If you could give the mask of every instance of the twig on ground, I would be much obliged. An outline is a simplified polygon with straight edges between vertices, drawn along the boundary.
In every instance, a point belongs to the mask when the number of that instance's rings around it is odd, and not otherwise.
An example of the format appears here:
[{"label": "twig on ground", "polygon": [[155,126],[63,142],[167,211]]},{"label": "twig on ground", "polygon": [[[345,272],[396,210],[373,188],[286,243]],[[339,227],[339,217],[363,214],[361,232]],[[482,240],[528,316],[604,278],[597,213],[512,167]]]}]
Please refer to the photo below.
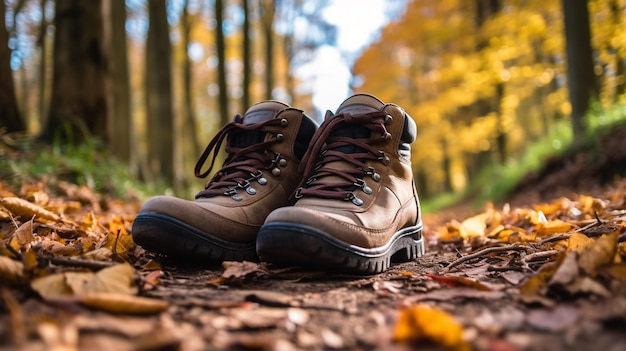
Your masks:
[{"label": "twig on ground", "polygon": [[522,258],[522,262],[525,264],[547,258],[553,257],[553,256],[558,254],[559,250],[547,250],[545,251],[540,251],[526,255]]},{"label": "twig on ground", "polygon": [[446,273],[452,268],[458,265],[467,261],[487,254],[499,252],[504,252],[513,250],[518,251],[525,251],[531,248],[527,246],[521,246],[517,244],[512,244],[510,245],[489,247],[478,251],[472,254],[469,254],[458,259],[452,262],[445,268],[443,272]]},{"label": "twig on ground", "polygon": [[572,234],[581,232],[593,227],[597,226],[602,224],[603,222],[599,220],[596,221],[589,224],[579,228],[575,230],[545,238],[539,241],[539,245],[542,245],[546,243],[568,239]]},{"label": "twig on ground", "polygon": [[39,256],[37,260],[41,263],[49,263],[57,265],[78,267],[98,270],[101,269],[110,267],[118,263],[115,262],[103,261],[99,261],[80,259],[64,257],[50,256]]}]

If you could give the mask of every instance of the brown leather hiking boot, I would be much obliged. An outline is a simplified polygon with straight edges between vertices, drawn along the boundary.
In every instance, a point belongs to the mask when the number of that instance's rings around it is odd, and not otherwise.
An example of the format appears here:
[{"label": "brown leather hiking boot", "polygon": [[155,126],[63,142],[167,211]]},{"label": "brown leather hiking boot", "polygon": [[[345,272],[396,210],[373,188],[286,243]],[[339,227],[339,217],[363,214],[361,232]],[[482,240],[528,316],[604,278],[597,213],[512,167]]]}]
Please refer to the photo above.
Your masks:
[{"label": "brown leather hiking boot", "polygon": [[268,216],[257,237],[257,252],[261,260],[276,263],[323,267],[359,273],[378,273],[388,269],[391,260],[406,261],[415,259],[423,254],[422,224],[419,203],[412,176],[410,145],[416,138],[417,130],[415,123],[403,109],[393,104],[386,104],[371,95],[359,94],[345,100],[334,115],[328,112],[325,120],[316,133],[300,167],[304,170],[304,181],[295,194],[297,201],[294,206],[277,209]]},{"label": "brown leather hiking boot", "polygon": [[[222,167],[196,196],[194,202],[169,196],[159,196],[149,199],[142,207],[133,223],[132,236],[136,243],[151,251],[172,256],[208,260],[252,260],[256,259],[255,242],[257,233],[269,213],[277,208],[293,204],[292,195],[302,178],[298,166],[317,127],[316,123],[301,111],[276,101],[265,101],[252,106],[243,116],[235,116],[234,121],[224,126],[209,144],[196,164],[195,175],[204,178],[210,173],[223,140],[228,140],[225,149],[227,156]],[[209,170],[202,171],[202,167],[213,153]]]}]

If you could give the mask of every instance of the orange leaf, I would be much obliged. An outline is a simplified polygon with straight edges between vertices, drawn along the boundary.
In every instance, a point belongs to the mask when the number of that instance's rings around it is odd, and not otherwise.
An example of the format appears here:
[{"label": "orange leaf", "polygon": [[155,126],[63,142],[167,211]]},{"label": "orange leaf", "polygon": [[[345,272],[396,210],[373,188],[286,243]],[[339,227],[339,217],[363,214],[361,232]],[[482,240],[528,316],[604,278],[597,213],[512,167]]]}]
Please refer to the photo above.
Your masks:
[{"label": "orange leaf", "polygon": [[456,276],[446,276],[430,274],[425,274],[430,278],[436,281],[447,285],[451,287],[464,286],[471,287],[483,291],[490,291],[491,289],[487,286],[481,283],[464,277]]},{"label": "orange leaf", "polygon": [[399,318],[394,328],[393,339],[399,342],[409,342],[430,341],[448,348],[448,349],[461,351],[470,350],[468,343],[463,338],[463,327],[448,313],[437,308],[422,304],[417,304],[401,310]]}]

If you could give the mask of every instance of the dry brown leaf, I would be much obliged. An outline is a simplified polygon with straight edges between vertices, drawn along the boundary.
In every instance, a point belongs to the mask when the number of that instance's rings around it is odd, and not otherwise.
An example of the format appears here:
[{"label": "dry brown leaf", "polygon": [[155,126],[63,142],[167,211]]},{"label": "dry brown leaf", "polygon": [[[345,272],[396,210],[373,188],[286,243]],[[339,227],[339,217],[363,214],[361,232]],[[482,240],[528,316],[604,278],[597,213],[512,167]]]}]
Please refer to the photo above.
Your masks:
[{"label": "dry brown leaf", "polygon": [[35,279],[31,283],[31,287],[41,295],[45,299],[55,299],[86,295],[92,293],[113,293],[130,295],[136,293],[136,288],[134,283],[135,275],[134,269],[128,264],[124,263],[103,269],[97,273],[87,272],[68,272],[55,274]]},{"label": "dry brown leaf", "polygon": [[561,233],[565,233],[572,229],[572,224],[559,220],[552,220],[545,223],[541,223],[541,222],[537,224],[537,236],[544,236]]},{"label": "dry brown leaf", "polygon": [[576,251],[573,251],[568,253],[566,257],[556,271],[549,281],[549,285],[566,285],[572,282],[579,274],[578,255]]},{"label": "dry brown leaf", "polygon": [[23,219],[37,217],[34,219],[39,220],[41,219],[51,221],[62,221],[62,218],[58,215],[40,206],[17,197],[5,197],[0,199],[0,204],[15,216]]},{"label": "dry brown leaf", "polygon": [[562,332],[573,326],[578,320],[580,314],[579,309],[571,306],[564,305],[562,306],[558,306],[553,309],[538,309],[529,311],[526,320],[530,325],[540,330],[543,330],[551,332]]},{"label": "dry brown leaf", "polygon": [[445,347],[450,350],[457,350],[461,351],[470,350],[469,344],[463,338],[463,327],[449,313],[431,306],[422,304],[418,304],[403,309],[394,328],[393,339],[400,342],[416,342],[428,340],[437,344]]},{"label": "dry brown leaf", "polygon": [[1,285],[5,285],[21,284],[25,282],[24,269],[24,265],[22,262],[14,260],[4,256],[0,256],[0,281]]},{"label": "dry brown leaf", "polygon": [[594,244],[586,247],[581,254],[579,258],[579,265],[584,271],[592,276],[596,275],[599,268],[614,261],[617,250],[618,237],[619,233],[617,231],[610,234],[598,238]]},{"label": "dry brown leaf", "polygon": [[543,294],[548,286],[551,279],[558,269],[565,258],[565,250],[559,253],[556,261],[548,263],[542,266],[540,270],[534,275],[524,282],[519,288],[522,295],[526,297],[536,295],[543,295]]},{"label": "dry brown leaf", "polygon": [[223,278],[230,279],[240,279],[251,278],[259,276],[268,275],[267,270],[263,267],[260,264],[248,261],[236,262],[238,261],[226,261],[222,264],[225,269],[224,273],[222,275]]},{"label": "dry brown leaf", "polygon": [[579,233],[573,233],[568,240],[568,251],[575,251],[580,254],[584,251],[586,247],[595,243],[595,240],[583,234]]},{"label": "dry brown leaf", "polygon": [[33,229],[33,224],[34,216],[30,221],[25,222],[18,227],[13,234],[14,237],[19,248],[24,248],[34,240]]},{"label": "dry brown leaf", "polygon": [[62,274],[54,274],[42,277],[34,279],[31,283],[31,288],[37,292],[46,300],[52,300],[72,297],[74,293],[69,285],[67,284],[65,276]]},{"label": "dry brown leaf", "polygon": [[607,274],[610,276],[623,282],[626,282],[626,265],[625,263],[621,263],[619,264],[611,265],[607,270]]},{"label": "dry brown leaf", "polygon": [[569,293],[573,295],[580,294],[594,294],[603,297],[607,298],[611,296],[611,293],[601,284],[597,281],[587,276],[578,276],[574,282],[570,284],[566,287]]},{"label": "dry brown leaf", "polygon": [[483,291],[489,291],[492,289],[487,286],[477,281],[467,278],[459,276],[449,275],[445,275],[425,274],[430,278],[436,281],[444,284],[451,287],[465,286],[468,287]]},{"label": "dry brown leaf", "polygon": [[167,309],[168,305],[165,301],[150,298],[128,295],[123,293],[101,292],[90,292],[80,297],[80,301],[83,305],[113,313],[140,314],[150,314],[162,312]]},{"label": "dry brown leaf", "polygon": [[487,221],[491,218],[491,214],[488,212],[484,212],[484,213],[471,217],[467,219],[462,222],[459,228],[459,232],[461,236],[466,240],[471,237],[481,236],[485,236],[486,226]]}]

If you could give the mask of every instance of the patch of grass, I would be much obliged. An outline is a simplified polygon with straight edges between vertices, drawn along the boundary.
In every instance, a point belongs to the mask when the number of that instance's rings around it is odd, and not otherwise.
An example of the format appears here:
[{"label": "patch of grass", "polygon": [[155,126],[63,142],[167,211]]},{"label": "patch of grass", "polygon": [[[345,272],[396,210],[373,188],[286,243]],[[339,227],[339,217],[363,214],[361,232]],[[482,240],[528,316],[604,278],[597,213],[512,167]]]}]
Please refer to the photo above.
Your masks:
[{"label": "patch of grass", "polygon": [[97,140],[93,139],[77,146],[69,145],[47,145],[38,143],[30,137],[0,134],[0,178],[14,188],[19,189],[22,184],[38,182],[43,182],[53,187],[56,183],[64,181],[80,185],[85,185],[99,193],[123,199],[143,199],[156,194],[162,194],[166,188],[163,181],[148,184],[136,180],[132,175],[128,166],[108,155],[103,144]]},{"label": "patch of grass", "polygon": [[561,121],[554,126],[549,134],[527,145],[520,157],[507,159],[504,164],[493,164],[486,167],[473,177],[469,187],[463,191],[455,193],[447,193],[432,197],[423,202],[424,212],[430,212],[451,206],[461,201],[472,199],[473,206],[478,207],[489,201],[497,202],[504,201],[518,183],[526,174],[540,169],[547,158],[560,156],[568,152],[572,152],[581,148],[588,148],[595,145],[606,129],[617,124],[626,123],[626,104],[617,104],[613,107],[608,109],[603,108],[599,103],[594,103],[586,117],[588,132],[585,139],[574,143],[569,119]]}]

